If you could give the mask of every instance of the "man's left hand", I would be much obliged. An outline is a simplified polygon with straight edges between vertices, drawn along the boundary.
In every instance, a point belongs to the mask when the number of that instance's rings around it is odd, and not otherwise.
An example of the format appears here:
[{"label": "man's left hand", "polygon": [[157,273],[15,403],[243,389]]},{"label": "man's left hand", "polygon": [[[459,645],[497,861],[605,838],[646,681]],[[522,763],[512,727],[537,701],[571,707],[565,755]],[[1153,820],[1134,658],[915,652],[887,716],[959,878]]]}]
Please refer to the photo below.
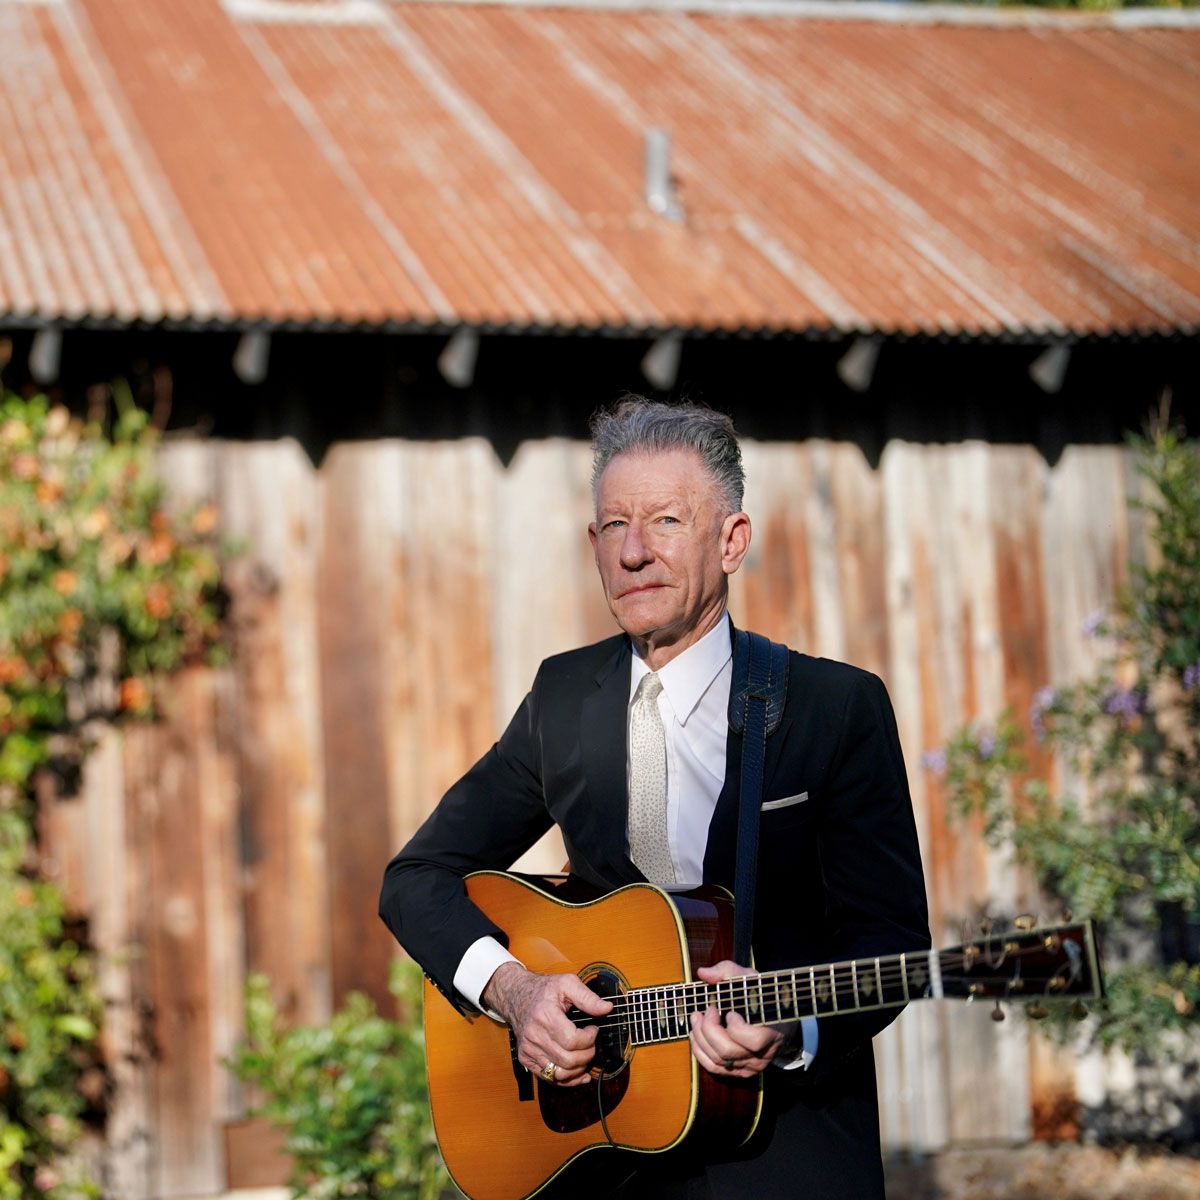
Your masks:
[{"label": "man's left hand", "polygon": [[[790,1035],[791,1026],[753,1025],[736,1013],[721,1014],[715,1007],[710,1007],[704,1014],[692,1014],[690,1041],[693,1053],[700,1065],[714,1075],[741,1078],[749,1078],[763,1071],[779,1052]],[[711,967],[700,967],[696,973],[702,982],[715,983],[741,975],[754,974],[751,970],[730,961],[723,961]]]}]

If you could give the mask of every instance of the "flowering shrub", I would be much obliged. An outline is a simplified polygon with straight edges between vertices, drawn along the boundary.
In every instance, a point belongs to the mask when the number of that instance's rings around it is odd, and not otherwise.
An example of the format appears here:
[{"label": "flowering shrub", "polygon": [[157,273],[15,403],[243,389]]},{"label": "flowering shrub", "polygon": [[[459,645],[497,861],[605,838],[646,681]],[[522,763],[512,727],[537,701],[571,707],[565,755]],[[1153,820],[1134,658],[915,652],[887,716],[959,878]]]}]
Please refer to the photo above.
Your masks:
[{"label": "flowering shrub", "polygon": [[[1133,439],[1139,472],[1149,483],[1154,497],[1144,505],[1153,553],[1149,565],[1133,567],[1131,584],[1110,612],[1090,616],[1084,632],[1105,640],[1109,651],[1097,678],[1037,692],[1026,732],[1007,711],[993,730],[974,726],[960,730],[945,747],[925,755],[925,767],[941,776],[953,807],[960,815],[981,814],[989,843],[1009,846],[1050,898],[1080,916],[1092,916],[1102,925],[1108,997],[1098,1009],[1096,1031],[1101,1044],[1133,1051],[1154,1051],[1168,1029],[1197,1037],[1200,999],[1200,466],[1195,445],[1162,426],[1145,439]],[[1029,736],[1056,752],[1069,786],[1057,793],[1042,779],[1027,779]]]},{"label": "flowering shrub", "polygon": [[71,1200],[100,1193],[63,1157],[78,1140],[80,1116],[101,1114],[107,1085],[96,1044],[101,1006],[81,925],[66,914],[60,892],[41,875],[33,796],[38,774],[52,771],[69,789],[100,726],[122,719],[153,716],[162,679],[183,663],[221,661],[219,567],[211,544],[217,515],[209,506],[175,521],[166,512],[154,462],[157,432],[125,391],[116,390],[117,417],[107,431],[99,418],[83,421],[39,395],[26,399],[0,389],[0,928],[0,1200]]},{"label": "flowering shrub", "polygon": [[355,992],[327,1026],[282,1030],[265,976],[251,975],[246,988],[246,1040],[228,1065],[241,1080],[257,1085],[266,1098],[258,1110],[287,1132],[286,1145],[294,1164],[291,1183],[294,1196],[315,1200],[339,1200],[343,1197],[433,1200],[450,1187],[436,1144],[425,1083],[423,1034],[419,1017],[420,971],[410,960],[394,962],[390,988],[400,1003],[401,1019],[395,1022],[379,1016],[368,998]]}]

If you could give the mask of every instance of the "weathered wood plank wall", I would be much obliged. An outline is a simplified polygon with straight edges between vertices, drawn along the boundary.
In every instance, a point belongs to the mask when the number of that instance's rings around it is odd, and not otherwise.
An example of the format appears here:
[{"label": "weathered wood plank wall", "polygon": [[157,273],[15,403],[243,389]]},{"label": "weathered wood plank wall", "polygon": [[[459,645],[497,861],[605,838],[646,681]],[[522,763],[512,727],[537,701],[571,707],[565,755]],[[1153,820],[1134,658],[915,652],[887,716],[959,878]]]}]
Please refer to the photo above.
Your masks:
[{"label": "weathered wood plank wall", "polygon": [[[211,1193],[226,1185],[222,1127],[241,1115],[243,1095],[217,1061],[233,1049],[241,1022],[240,987],[248,970],[267,970],[284,1009],[297,1021],[322,1021],[351,987],[389,1004],[384,977],[394,947],[374,911],[382,867],[455,777],[487,747],[518,704],[542,656],[610,633],[584,531],[590,508],[587,447],[569,440],[527,441],[505,468],[482,438],[436,443],[386,440],[337,444],[317,470],[292,440],[246,444],[188,438],[165,445],[162,460],[177,503],[209,498],[220,506],[225,530],[247,538],[250,552],[232,568],[236,660],[231,668],[181,676],[164,723],[110,737],[89,767],[82,795],[54,803],[45,824],[62,879],[103,949],[110,1054],[120,1082],[112,1124],[113,1193],[129,1199]],[[755,545],[732,590],[735,619],[810,652],[847,659],[883,675],[891,690],[906,751],[939,941],[957,940],[963,918],[1034,905],[1023,883],[970,829],[947,823],[944,798],[918,760],[965,719],[991,719],[1006,703],[1025,714],[1037,687],[1086,670],[1095,653],[1080,630],[1084,615],[1110,599],[1135,539],[1127,509],[1131,467],[1121,447],[1070,448],[1052,468],[1029,446],[890,442],[874,469],[853,443],[751,443],[746,450]],[[891,1147],[936,1148],[953,1142],[1026,1137],[1035,1113],[1072,1091],[1071,1064],[1028,1045],[1020,1022],[991,1023],[984,1007],[915,1005],[877,1042],[884,1141]],[[526,861],[555,869],[563,856],[552,835]]]}]

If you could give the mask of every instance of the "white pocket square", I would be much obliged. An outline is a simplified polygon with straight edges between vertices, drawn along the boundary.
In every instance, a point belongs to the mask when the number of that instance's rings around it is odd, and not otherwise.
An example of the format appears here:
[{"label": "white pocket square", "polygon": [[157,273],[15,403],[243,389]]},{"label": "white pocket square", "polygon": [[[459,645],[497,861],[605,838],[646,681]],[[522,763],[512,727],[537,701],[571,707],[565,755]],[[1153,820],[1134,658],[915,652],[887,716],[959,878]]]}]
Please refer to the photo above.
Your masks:
[{"label": "white pocket square", "polygon": [[808,792],[806,791],[798,794],[782,798],[764,802],[761,806],[761,811],[766,811],[783,808],[800,803],[808,799]]}]

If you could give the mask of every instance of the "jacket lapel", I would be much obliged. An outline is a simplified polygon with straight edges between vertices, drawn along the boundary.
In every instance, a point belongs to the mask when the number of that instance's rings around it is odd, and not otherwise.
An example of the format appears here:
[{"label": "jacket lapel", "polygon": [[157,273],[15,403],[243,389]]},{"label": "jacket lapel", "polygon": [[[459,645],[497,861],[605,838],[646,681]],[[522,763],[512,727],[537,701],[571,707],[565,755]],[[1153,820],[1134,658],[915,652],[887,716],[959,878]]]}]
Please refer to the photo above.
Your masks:
[{"label": "jacket lapel", "polygon": [[644,876],[627,856],[627,723],[631,654],[628,641],[624,640],[614,655],[595,676],[595,688],[581,703],[579,731],[582,767],[594,823],[588,843],[595,851],[595,866],[620,883],[644,881]]}]

